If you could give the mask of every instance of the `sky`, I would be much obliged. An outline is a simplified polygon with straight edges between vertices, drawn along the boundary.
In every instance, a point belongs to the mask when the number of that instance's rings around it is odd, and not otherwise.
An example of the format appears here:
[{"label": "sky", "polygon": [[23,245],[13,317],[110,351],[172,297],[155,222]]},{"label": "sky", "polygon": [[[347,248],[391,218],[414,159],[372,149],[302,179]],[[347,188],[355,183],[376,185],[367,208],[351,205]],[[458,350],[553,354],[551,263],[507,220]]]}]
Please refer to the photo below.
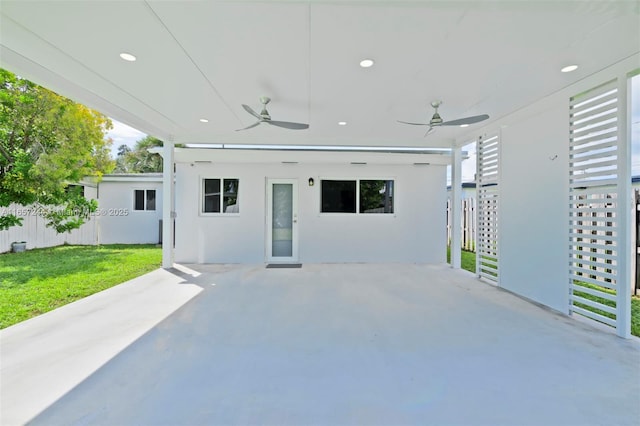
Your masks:
[{"label": "sky", "polygon": [[114,159],[117,155],[118,147],[124,144],[132,148],[136,144],[134,143],[148,135],[113,119],[112,118],[113,128],[107,133],[107,137],[112,139],[113,143],[111,148],[112,156]]}]

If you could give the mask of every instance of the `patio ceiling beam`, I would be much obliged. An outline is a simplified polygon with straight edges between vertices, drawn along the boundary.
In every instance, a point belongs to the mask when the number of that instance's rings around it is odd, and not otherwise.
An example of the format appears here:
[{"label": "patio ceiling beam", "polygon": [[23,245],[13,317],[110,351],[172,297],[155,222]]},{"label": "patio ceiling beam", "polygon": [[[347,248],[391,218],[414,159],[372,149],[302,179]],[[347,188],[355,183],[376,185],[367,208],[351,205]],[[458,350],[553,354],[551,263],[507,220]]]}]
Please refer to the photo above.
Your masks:
[{"label": "patio ceiling beam", "polygon": [[428,148],[414,147],[392,146],[351,146],[347,145],[343,146],[339,145],[282,145],[260,144],[191,144],[185,144],[185,148],[192,149],[213,149],[236,150],[256,150],[279,151],[308,151],[331,152],[369,152],[392,153],[427,154],[442,155],[451,155],[452,148]]}]

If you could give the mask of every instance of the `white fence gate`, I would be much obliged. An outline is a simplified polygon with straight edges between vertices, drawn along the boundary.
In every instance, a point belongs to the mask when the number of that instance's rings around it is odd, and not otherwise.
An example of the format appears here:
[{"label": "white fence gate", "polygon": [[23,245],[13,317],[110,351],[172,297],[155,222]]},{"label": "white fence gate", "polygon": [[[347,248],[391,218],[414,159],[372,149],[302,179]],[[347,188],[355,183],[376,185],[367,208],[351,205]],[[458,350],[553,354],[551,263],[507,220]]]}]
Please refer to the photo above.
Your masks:
[{"label": "white fence gate", "polygon": [[[466,198],[461,200],[462,201],[461,206],[462,210],[461,219],[461,249],[469,251],[475,251],[475,238],[476,224],[475,209],[476,202],[474,198]],[[447,231],[448,245],[451,245],[452,233],[451,199],[447,200],[447,201]]]},{"label": "white fence gate", "polygon": [[11,244],[14,242],[26,241],[28,249],[50,247],[64,244],[91,245],[97,244],[98,238],[98,230],[97,217],[94,216],[79,228],[68,233],[59,234],[52,228],[46,226],[46,221],[42,216],[40,211],[37,207],[31,206],[27,207],[18,205],[12,205],[8,207],[0,209],[0,213],[10,214],[11,213],[23,219],[22,226],[16,226],[12,227],[7,230],[0,231],[0,253],[11,251]]}]

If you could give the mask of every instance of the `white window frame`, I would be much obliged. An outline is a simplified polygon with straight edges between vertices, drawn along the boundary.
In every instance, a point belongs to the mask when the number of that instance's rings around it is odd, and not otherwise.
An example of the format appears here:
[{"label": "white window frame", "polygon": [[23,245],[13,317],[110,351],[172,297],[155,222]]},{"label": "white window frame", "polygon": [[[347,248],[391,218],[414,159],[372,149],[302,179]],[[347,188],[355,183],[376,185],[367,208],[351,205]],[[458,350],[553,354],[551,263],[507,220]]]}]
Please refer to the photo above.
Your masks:
[{"label": "white window frame", "polygon": [[227,176],[223,177],[219,176],[200,176],[199,181],[199,188],[198,211],[200,216],[207,217],[236,217],[240,215],[240,199],[239,192],[237,198],[238,212],[226,212],[222,211],[222,206],[224,195],[220,196],[220,212],[204,212],[205,180],[212,179],[217,179],[221,181],[221,191],[223,191],[224,185],[224,181],[229,180],[238,180],[238,188],[241,179],[237,177],[233,177]]},{"label": "white window frame", "polygon": [[[334,177],[326,176],[324,177],[319,177],[319,192],[318,197],[319,204],[318,208],[320,216],[337,217],[351,217],[356,216],[379,217],[395,217],[397,213],[396,206],[396,184],[397,180],[396,177],[360,177],[356,178],[352,177]],[[360,181],[369,181],[371,180],[393,181],[393,213],[360,213]],[[322,212],[322,182],[326,180],[329,181],[356,181],[356,209],[355,213],[343,212]]]},{"label": "white window frame", "polygon": [[[133,188],[132,207],[131,211],[139,213],[156,212],[159,210],[158,205],[159,207],[158,198],[158,192],[157,188],[144,188],[136,187],[138,188]],[[154,211],[147,209],[147,191],[155,191],[155,198],[156,202]],[[136,191],[144,191],[144,209],[140,210],[141,209],[136,209]]]}]

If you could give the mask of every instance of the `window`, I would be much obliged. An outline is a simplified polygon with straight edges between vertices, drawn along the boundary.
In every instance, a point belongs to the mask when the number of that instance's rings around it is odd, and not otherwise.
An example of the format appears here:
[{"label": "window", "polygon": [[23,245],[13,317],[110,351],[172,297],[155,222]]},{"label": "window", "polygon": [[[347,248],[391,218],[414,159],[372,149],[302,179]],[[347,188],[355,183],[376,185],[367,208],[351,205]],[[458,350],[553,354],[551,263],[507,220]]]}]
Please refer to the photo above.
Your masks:
[{"label": "window", "polygon": [[369,214],[382,213],[394,213],[393,198],[393,190],[394,180],[361,180],[359,185],[360,191],[359,200],[360,198],[359,211],[361,213]]},{"label": "window", "polygon": [[85,196],[85,187],[82,185],[70,184],[65,188],[65,192],[68,194],[75,194],[79,195],[83,197]]},{"label": "window", "polygon": [[394,180],[321,180],[321,213],[350,213],[375,214],[394,213],[393,195],[394,189]]},{"label": "window", "polygon": [[203,196],[202,213],[239,213],[238,199],[239,189],[239,179],[228,179],[203,179]]},{"label": "window", "polygon": [[322,203],[321,211],[324,213],[356,213],[356,181],[328,180],[323,180],[321,183]]},{"label": "window", "polygon": [[134,211],[156,211],[156,190],[134,190]]}]

